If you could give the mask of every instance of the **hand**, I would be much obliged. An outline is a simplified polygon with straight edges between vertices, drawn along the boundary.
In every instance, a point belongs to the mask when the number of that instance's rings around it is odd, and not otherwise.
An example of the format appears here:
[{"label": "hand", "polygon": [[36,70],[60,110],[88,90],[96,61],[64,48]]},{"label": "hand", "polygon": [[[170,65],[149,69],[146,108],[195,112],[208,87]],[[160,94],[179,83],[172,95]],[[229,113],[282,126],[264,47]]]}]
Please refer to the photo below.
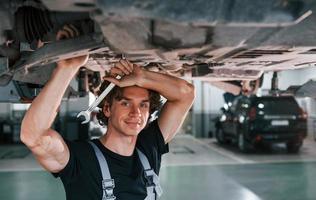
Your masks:
[{"label": "hand", "polygon": [[[58,66],[73,67],[77,69],[79,69],[81,66],[85,65],[88,60],[89,56],[87,55],[82,55],[84,56],[80,56],[62,60],[58,61],[57,64]],[[62,29],[57,32],[56,38],[57,42],[59,40],[76,37],[77,36],[79,35],[79,32],[77,28],[70,24],[71,25],[65,25]]]},{"label": "hand", "polygon": [[[114,67],[111,68],[110,72],[107,76],[103,77],[103,81],[104,80],[111,82],[120,87],[124,87],[136,85],[141,81],[143,71],[139,65],[133,64],[127,60],[122,58],[119,62],[115,63]],[[121,80],[120,78],[119,80],[115,78],[117,75],[121,76]]]}]

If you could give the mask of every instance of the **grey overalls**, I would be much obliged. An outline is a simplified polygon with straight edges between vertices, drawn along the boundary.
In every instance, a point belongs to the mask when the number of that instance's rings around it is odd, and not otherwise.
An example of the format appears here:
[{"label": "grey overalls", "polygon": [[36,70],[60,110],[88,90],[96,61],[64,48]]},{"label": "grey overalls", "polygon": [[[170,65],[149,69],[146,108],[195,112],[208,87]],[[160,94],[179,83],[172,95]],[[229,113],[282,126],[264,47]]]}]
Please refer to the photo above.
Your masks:
[{"label": "grey overalls", "polygon": [[[157,175],[152,168],[151,168],[147,158],[137,147],[136,149],[139,157],[145,173],[144,173],[146,185],[147,192],[147,196],[144,200],[155,200],[156,198],[156,194],[159,198],[161,196],[162,192],[161,185],[160,187],[159,179]],[[115,200],[116,198],[113,193],[113,190],[115,186],[115,181],[111,177],[109,170],[108,165],[105,158],[99,148],[94,143],[90,141],[89,143],[91,144],[94,150],[100,166],[103,180],[102,181],[102,187],[103,191],[102,200]]]}]

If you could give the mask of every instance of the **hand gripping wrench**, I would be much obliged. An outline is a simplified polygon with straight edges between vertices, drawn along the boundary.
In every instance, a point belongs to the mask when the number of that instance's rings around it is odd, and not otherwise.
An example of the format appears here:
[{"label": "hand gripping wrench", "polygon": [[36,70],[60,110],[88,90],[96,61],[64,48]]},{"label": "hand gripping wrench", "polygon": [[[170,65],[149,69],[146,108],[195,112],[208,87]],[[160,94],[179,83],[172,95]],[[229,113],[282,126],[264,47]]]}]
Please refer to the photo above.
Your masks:
[{"label": "hand gripping wrench", "polygon": [[[107,87],[97,98],[89,107],[87,110],[83,111],[80,112],[77,116],[77,118],[84,117],[84,121],[81,122],[81,124],[84,124],[89,122],[90,120],[90,115],[91,113],[100,103],[106,96],[115,86],[115,84],[111,82]],[[118,75],[117,74],[116,79],[120,79],[122,77]]]}]

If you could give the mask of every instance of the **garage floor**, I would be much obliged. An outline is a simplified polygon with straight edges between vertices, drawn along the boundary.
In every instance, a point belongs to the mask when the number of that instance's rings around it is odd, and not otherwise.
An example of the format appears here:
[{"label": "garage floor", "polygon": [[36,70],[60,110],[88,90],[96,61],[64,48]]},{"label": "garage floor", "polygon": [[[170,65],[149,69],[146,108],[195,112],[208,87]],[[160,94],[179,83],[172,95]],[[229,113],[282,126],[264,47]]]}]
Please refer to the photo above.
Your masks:
[{"label": "garage floor", "polygon": [[[173,200],[177,199],[186,200],[198,199],[229,200],[257,200],[261,199],[272,200],[314,200],[316,196],[316,144],[312,139],[307,139],[299,154],[295,155],[291,155],[286,153],[283,146],[277,146],[269,150],[263,150],[247,155],[239,153],[236,148],[227,146],[218,146],[214,140],[210,139],[198,140],[189,136],[181,135],[174,140],[170,146],[170,153],[165,156],[163,162],[160,177],[164,193],[161,200]],[[52,177],[52,175],[44,171],[36,163],[32,155],[22,146],[19,145],[15,146],[0,146],[0,199],[11,200],[48,200],[65,199],[63,187],[60,181]]]}]

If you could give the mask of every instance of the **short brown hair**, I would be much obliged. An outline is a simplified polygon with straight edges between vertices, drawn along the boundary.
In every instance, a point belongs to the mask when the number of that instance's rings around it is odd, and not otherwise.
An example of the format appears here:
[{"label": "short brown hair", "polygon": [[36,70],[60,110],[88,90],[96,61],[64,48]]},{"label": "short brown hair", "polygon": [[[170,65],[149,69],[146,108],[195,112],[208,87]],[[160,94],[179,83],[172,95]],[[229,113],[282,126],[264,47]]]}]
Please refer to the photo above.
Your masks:
[{"label": "short brown hair", "polygon": [[[111,106],[113,102],[113,100],[121,100],[123,97],[123,89],[125,88],[121,88],[117,86],[115,86],[103,100],[98,106],[100,109],[97,114],[96,116],[99,123],[99,124],[103,126],[108,124],[108,117],[104,116],[103,109],[105,102],[109,103],[109,106]],[[148,90],[149,92],[149,98],[150,106],[149,111],[150,115],[161,108],[162,104],[161,98],[159,93],[152,90]],[[111,82],[105,81],[104,81],[100,87],[99,91],[96,93],[99,95],[103,92],[110,83]]]}]

